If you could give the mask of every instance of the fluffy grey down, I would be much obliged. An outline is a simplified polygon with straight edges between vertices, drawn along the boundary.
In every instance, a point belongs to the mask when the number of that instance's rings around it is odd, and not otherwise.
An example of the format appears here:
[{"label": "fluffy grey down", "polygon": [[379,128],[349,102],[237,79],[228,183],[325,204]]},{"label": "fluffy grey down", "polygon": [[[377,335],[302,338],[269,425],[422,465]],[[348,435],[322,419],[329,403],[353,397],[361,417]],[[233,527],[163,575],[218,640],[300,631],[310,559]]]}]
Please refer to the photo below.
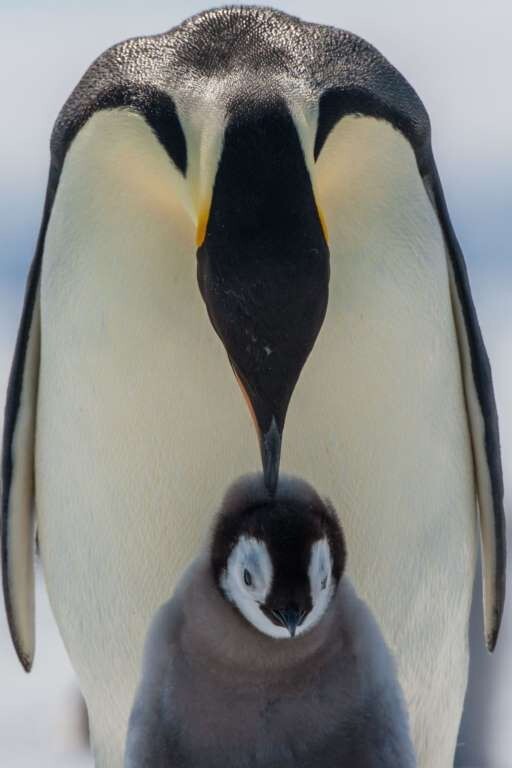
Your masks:
[{"label": "fluffy grey down", "polygon": [[337,593],[322,620],[311,631],[292,640],[275,640],[256,631],[220,594],[212,578],[209,560],[206,551],[186,570],[173,597],[155,614],[146,641],[141,680],[130,719],[124,768],[345,768],[411,768],[416,765],[404,705],[392,659],[376,622],[345,576],[341,579]]}]

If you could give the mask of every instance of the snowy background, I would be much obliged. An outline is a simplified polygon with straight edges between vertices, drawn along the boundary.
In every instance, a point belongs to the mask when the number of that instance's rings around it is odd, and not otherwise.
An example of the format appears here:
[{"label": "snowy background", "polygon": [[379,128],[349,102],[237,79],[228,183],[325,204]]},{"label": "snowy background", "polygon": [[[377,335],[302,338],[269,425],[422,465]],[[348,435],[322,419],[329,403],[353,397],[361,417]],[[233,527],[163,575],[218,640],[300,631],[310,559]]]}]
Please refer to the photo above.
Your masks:
[{"label": "snowy background", "polygon": [[[490,0],[482,4],[469,0],[434,0],[419,4],[404,0],[304,0],[297,2],[274,2],[275,6],[308,19],[346,28],[368,39],[389,58],[417,89],[432,118],[434,147],[452,218],[468,263],[477,308],[493,367],[501,425],[506,488],[510,500],[512,477],[512,262],[509,251],[512,240],[512,101],[510,94],[512,9],[508,0]],[[48,142],[52,124],[65,99],[91,61],[109,45],[127,37],[163,31],[207,6],[201,3],[157,0],[112,2],[0,0],[0,75],[1,95],[0,154],[0,402],[4,395],[25,277],[35,243],[44,194],[48,162]],[[34,671],[27,677],[17,664],[0,608],[0,765],[4,768],[83,768],[93,765],[83,745],[83,716],[72,673],[48,607],[43,585],[39,582],[37,600],[37,650]],[[512,611],[507,611],[497,651],[489,658],[483,650],[480,606],[476,599],[471,633],[472,670],[457,762],[466,768],[512,768],[512,738],[509,715],[512,710]]]}]

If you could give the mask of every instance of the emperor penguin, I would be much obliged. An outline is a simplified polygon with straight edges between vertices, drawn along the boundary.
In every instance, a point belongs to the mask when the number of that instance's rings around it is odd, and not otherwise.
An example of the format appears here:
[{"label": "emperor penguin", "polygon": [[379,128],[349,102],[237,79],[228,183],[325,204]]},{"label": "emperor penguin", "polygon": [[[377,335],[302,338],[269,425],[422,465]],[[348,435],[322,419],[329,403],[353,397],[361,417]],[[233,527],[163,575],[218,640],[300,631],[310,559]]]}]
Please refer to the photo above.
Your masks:
[{"label": "emperor penguin", "polygon": [[503,490],[497,418],[490,368],[472,300],[465,263],[450,221],[432,152],[428,114],[412,87],[378,51],[354,34],[300,20],[267,8],[233,7],[204,12],[163,34],[129,40],[107,50],[90,66],[58,116],[52,137],[49,179],[39,239],[30,271],[7,397],[3,443],[2,560],[5,601],[13,642],[27,671],[34,657],[34,528],[36,524],[49,599],[88,706],[97,767],[120,768],[148,619],[171,593],[177,576],[198,551],[215,499],[220,500],[227,479],[255,470],[260,449],[267,489],[276,491],[279,466],[323,488],[342,517],[351,560],[347,571],[359,594],[374,612],[397,663],[420,766],[451,767],[468,674],[467,628],[480,529],[482,546],[486,644],[494,649],[502,614],[505,580]]},{"label": "emperor penguin", "polygon": [[300,768],[414,768],[415,762],[404,704],[391,655],[368,607],[359,599],[344,572],[346,556],[342,528],[330,503],[322,500],[310,486],[294,477],[281,479],[275,497],[271,497],[258,476],[241,478],[228,492],[205,547],[183,575],[172,598],[156,612],[146,639],[141,679],[129,722],[125,768]]}]

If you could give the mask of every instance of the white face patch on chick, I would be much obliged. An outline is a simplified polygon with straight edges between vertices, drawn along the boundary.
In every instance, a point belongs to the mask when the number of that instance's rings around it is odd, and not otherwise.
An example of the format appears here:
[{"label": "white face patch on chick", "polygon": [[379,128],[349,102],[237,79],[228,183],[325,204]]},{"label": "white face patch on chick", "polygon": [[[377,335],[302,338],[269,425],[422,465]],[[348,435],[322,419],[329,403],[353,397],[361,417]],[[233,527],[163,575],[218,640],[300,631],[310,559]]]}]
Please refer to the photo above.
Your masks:
[{"label": "white face patch on chick", "polygon": [[264,604],[272,586],[273,574],[272,562],[265,543],[252,537],[241,536],[229,556],[226,568],[221,577],[221,586],[227,598],[234,603],[242,615],[256,628],[265,634],[275,637],[281,637],[288,633],[282,628],[283,634],[273,634],[272,629],[279,630],[265,615],[261,610],[260,605]]},{"label": "white face patch on chick", "polygon": [[[263,541],[247,536],[241,536],[229,556],[226,568],[221,577],[221,586],[224,593],[246,619],[259,631],[268,636],[278,639],[290,639],[290,631],[286,627],[273,623],[262,609],[273,587],[274,570],[268,548]],[[296,627],[295,634],[300,635],[312,628],[323,616],[331,600],[335,586],[332,576],[332,561],[328,539],[324,538],[312,544],[307,576],[309,580],[312,607],[300,624]]]},{"label": "white face patch on chick", "polygon": [[335,585],[332,575],[332,559],[328,539],[324,538],[315,542],[312,546],[308,573],[311,591],[312,609],[306,616],[302,624],[297,628],[297,632],[304,632],[313,627],[321,618],[324,614],[333,596]]}]

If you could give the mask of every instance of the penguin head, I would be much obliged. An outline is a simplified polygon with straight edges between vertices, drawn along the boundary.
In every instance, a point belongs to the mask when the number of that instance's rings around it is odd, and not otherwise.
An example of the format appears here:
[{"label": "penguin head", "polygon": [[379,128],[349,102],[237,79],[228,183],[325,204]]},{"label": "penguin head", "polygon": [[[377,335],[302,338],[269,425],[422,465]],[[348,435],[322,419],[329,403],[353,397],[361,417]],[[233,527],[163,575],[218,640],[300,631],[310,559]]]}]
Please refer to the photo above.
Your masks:
[{"label": "penguin head", "polygon": [[274,638],[292,638],[308,631],[320,621],[329,607],[345,567],[346,554],[343,534],[334,511],[328,502],[321,499],[307,483],[295,478],[281,478],[276,496],[270,497],[260,476],[250,476],[237,481],[226,494],[212,535],[211,562],[215,583],[222,594],[257,631]]},{"label": "penguin head", "polygon": [[299,136],[290,112],[284,101],[276,97],[266,99],[236,99],[229,105],[222,150],[208,213],[203,216],[207,223],[198,236],[197,267],[198,283],[211,321],[226,350],[230,363],[250,409],[259,439],[265,482],[270,494],[277,488],[281,441],[287,409],[296,383],[323,323],[328,299],[329,255],[324,225],[318,209]]}]

